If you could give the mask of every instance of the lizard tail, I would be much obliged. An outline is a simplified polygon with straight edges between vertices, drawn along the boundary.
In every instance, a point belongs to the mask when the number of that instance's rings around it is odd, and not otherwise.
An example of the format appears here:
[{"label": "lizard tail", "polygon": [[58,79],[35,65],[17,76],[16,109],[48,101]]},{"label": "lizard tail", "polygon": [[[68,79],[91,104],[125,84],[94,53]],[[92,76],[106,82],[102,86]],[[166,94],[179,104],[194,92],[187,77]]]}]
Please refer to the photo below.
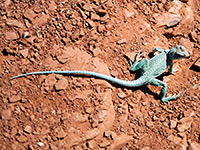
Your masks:
[{"label": "lizard tail", "polygon": [[110,82],[112,82],[125,87],[138,87],[143,85],[147,83],[147,81],[146,83],[143,77],[138,78],[137,80],[129,81],[123,80],[106,75],[94,72],[89,71],[73,70],[69,71],[71,70],[67,71],[48,71],[38,72],[34,72],[23,74],[16,76],[12,77],[11,80],[22,77],[30,75],[34,75],[47,74],[60,74],[73,75],[71,74],[78,75],[87,75],[95,77],[102,79],[104,79]]}]

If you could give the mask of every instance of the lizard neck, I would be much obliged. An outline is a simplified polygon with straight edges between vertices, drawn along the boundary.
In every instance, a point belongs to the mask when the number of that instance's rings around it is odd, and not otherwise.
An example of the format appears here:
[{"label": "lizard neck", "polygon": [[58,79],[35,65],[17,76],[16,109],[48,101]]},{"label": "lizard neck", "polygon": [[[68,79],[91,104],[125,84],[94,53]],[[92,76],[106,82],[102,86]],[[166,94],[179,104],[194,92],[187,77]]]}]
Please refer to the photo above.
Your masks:
[{"label": "lizard neck", "polygon": [[175,60],[176,56],[175,58],[175,50],[174,49],[170,49],[165,51],[166,52],[168,61],[169,61],[173,62],[171,61]]}]

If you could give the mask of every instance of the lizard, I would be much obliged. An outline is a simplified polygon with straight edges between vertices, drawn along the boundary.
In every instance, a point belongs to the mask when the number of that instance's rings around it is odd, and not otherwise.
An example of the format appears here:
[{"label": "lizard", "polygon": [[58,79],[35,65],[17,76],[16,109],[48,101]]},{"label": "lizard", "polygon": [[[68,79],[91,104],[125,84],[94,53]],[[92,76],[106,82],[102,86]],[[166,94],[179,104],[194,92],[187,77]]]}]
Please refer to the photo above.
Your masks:
[{"label": "lizard", "polygon": [[144,48],[140,50],[136,56],[135,57],[135,61],[131,63],[131,68],[130,70],[134,72],[138,70],[142,71],[141,72],[140,77],[135,80],[130,81],[124,80],[119,79],[114,77],[98,73],[90,71],[78,70],[55,71],[46,71],[32,72],[19,75],[12,77],[11,80],[21,77],[27,76],[30,75],[51,74],[56,74],[77,75],[85,75],[100,78],[119,85],[125,87],[133,88],[135,87],[139,87],[148,84],[156,86],[162,87],[160,94],[160,100],[163,102],[167,102],[171,100],[175,99],[184,94],[186,90],[182,93],[179,92],[179,93],[172,96],[166,97],[167,88],[167,84],[164,82],[156,78],[157,77],[161,75],[168,67],[169,65],[169,71],[170,73],[174,73],[173,66],[173,60],[175,60],[185,58],[190,58],[189,54],[185,48],[185,47],[181,45],[178,45],[168,50],[164,50],[160,48],[155,48],[152,50],[160,52],[159,54],[151,58],[150,60],[146,58],[140,61],[140,56],[142,55],[142,51]]}]

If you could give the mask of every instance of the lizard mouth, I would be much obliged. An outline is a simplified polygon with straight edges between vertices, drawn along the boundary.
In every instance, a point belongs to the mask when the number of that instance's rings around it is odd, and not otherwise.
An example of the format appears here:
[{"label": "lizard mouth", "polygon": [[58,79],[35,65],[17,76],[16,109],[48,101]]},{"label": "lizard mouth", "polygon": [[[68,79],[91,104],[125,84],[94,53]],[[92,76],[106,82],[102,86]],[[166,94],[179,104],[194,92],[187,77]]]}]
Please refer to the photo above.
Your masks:
[{"label": "lizard mouth", "polygon": [[185,58],[190,58],[189,54],[188,56],[185,56]]}]

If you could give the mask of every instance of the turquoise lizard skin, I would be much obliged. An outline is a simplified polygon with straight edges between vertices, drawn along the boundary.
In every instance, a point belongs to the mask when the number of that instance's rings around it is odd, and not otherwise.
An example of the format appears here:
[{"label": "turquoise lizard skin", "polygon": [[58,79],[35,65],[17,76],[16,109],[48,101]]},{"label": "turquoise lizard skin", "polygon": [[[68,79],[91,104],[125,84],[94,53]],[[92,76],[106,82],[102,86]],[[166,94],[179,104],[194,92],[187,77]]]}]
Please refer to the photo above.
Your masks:
[{"label": "turquoise lizard skin", "polygon": [[131,81],[129,81],[123,80],[102,74],[89,71],[74,70],[60,71],[48,71],[34,72],[23,74],[16,76],[12,77],[10,80],[29,75],[51,74],[58,74],[79,75],[87,75],[107,80],[107,81],[112,82],[125,87],[131,87],[129,88],[135,87],[139,87],[146,84],[149,84],[162,87],[160,97],[163,102],[167,102],[167,101],[175,99],[183,94],[180,93],[176,95],[174,95],[170,97],[165,97],[167,89],[167,84],[160,80],[156,79],[156,77],[160,76],[168,67],[169,65],[169,72],[173,73],[173,60],[185,58],[189,58],[189,55],[187,51],[183,46],[179,45],[178,45],[173,48],[168,50],[164,50],[160,48],[154,48],[153,50],[160,52],[160,53],[149,60],[146,58],[139,62],[139,58],[142,54],[141,52],[143,49],[140,50],[131,66],[131,71],[135,71],[141,69],[141,75],[138,79]]}]

